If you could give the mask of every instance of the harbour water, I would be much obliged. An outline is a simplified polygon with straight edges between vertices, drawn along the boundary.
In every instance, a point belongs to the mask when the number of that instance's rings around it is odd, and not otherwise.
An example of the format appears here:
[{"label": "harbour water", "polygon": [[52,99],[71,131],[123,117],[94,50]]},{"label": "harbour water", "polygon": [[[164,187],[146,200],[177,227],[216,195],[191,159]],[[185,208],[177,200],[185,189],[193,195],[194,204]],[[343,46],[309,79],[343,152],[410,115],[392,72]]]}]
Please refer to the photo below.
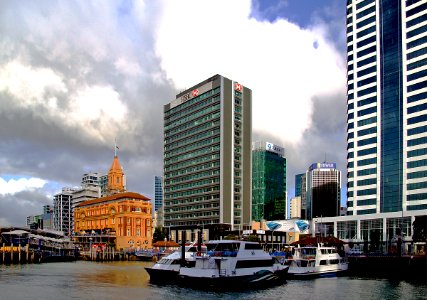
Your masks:
[{"label": "harbour water", "polygon": [[0,265],[0,299],[154,299],[183,299],[187,300],[198,299],[206,300],[211,299],[364,299],[427,299],[427,284],[420,282],[397,281],[386,279],[379,279],[354,277],[322,278],[307,280],[290,280],[283,285],[263,290],[253,290],[233,292],[222,292],[195,290],[171,285],[162,286],[151,284],[143,266],[152,266],[153,262],[140,262],[130,261],[101,263],[85,261],[77,261],[77,262],[12,265]]}]

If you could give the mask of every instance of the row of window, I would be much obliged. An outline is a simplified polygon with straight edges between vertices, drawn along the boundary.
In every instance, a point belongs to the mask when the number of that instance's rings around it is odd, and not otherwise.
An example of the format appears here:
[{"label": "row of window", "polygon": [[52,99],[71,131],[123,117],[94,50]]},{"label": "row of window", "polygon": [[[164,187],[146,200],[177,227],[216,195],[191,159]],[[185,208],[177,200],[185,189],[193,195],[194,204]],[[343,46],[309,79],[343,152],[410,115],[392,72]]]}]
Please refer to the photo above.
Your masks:
[{"label": "row of window", "polygon": [[[214,145],[219,143],[220,141],[219,133],[218,132],[217,136],[212,138],[199,141],[188,144],[179,148],[175,148],[175,149],[169,151],[165,151],[164,156],[166,158],[171,158],[178,155],[182,157],[182,155],[191,151],[192,152],[196,152],[196,149],[207,146],[208,145]],[[202,153],[206,153],[204,150]]]},{"label": "row of window", "polygon": [[206,163],[205,163],[197,165],[196,166],[192,165],[186,168],[171,172],[165,172],[165,180],[171,178],[176,177],[187,174],[191,174],[200,171],[208,169],[217,168],[219,168],[220,164],[219,160],[214,162]]},{"label": "row of window", "polygon": [[[209,130],[201,131],[193,135],[188,135],[184,138],[168,143],[170,142],[165,142],[165,152],[166,152],[170,149],[174,149],[178,147],[192,143],[197,140],[216,135],[218,135],[220,132],[219,126],[215,128],[210,128]],[[207,126],[210,127],[212,126]]]},{"label": "row of window", "polygon": [[188,160],[177,163],[171,164],[167,161],[165,161],[165,172],[167,172],[182,169],[187,167],[203,163],[217,161],[221,158],[220,157],[219,153],[213,153],[215,154],[211,154],[194,158],[192,160]]}]

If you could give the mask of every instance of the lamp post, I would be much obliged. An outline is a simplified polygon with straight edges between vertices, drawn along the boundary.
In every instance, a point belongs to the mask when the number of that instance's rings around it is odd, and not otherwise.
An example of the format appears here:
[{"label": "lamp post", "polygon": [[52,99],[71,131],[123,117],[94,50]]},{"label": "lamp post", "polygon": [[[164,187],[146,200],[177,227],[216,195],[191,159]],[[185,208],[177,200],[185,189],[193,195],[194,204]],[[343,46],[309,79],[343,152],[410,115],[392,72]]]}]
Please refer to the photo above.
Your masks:
[{"label": "lamp post", "polygon": [[90,260],[92,260],[92,237],[90,237],[89,240],[89,246],[90,256]]}]

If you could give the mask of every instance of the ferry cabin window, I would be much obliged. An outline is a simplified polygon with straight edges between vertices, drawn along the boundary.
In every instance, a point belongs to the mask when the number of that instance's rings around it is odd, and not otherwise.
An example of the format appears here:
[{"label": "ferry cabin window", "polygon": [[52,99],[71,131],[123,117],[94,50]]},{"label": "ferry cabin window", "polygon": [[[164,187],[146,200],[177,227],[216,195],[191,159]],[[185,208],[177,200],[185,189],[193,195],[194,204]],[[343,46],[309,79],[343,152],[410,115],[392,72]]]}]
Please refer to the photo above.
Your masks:
[{"label": "ferry cabin window", "polygon": [[245,249],[248,250],[262,250],[262,246],[258,243],[248,243],[246,244],[245,245]]},{"label": "ferry cabin window", "polygon": [[236,269],[239,268],[246,268],[265,267],[271,266],[274,264],[275,260],[273,257],[272,259],[256,260],[241,260],[237,261],[236,265]]},{"label": "ferry cabin window", "polygon": [[322,265],[326,265],[326,260],[320,260],[320,263],[318,264]]}]

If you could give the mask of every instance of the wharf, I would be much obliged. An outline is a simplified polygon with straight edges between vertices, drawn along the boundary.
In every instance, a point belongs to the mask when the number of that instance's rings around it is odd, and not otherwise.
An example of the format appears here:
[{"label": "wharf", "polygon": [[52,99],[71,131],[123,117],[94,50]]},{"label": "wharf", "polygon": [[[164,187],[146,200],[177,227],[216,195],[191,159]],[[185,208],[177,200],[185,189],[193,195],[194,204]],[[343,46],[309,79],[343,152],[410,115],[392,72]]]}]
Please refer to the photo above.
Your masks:
[{"label": "wharf", "polygon": [[408,279],[420,281],[427,283],[427,255],[406,255],[402,256],[382,255],[362,255],[360,256],[348,256],[349,266],[349,272],[351,275],[373,277],[378,277],[398,279]]}]

